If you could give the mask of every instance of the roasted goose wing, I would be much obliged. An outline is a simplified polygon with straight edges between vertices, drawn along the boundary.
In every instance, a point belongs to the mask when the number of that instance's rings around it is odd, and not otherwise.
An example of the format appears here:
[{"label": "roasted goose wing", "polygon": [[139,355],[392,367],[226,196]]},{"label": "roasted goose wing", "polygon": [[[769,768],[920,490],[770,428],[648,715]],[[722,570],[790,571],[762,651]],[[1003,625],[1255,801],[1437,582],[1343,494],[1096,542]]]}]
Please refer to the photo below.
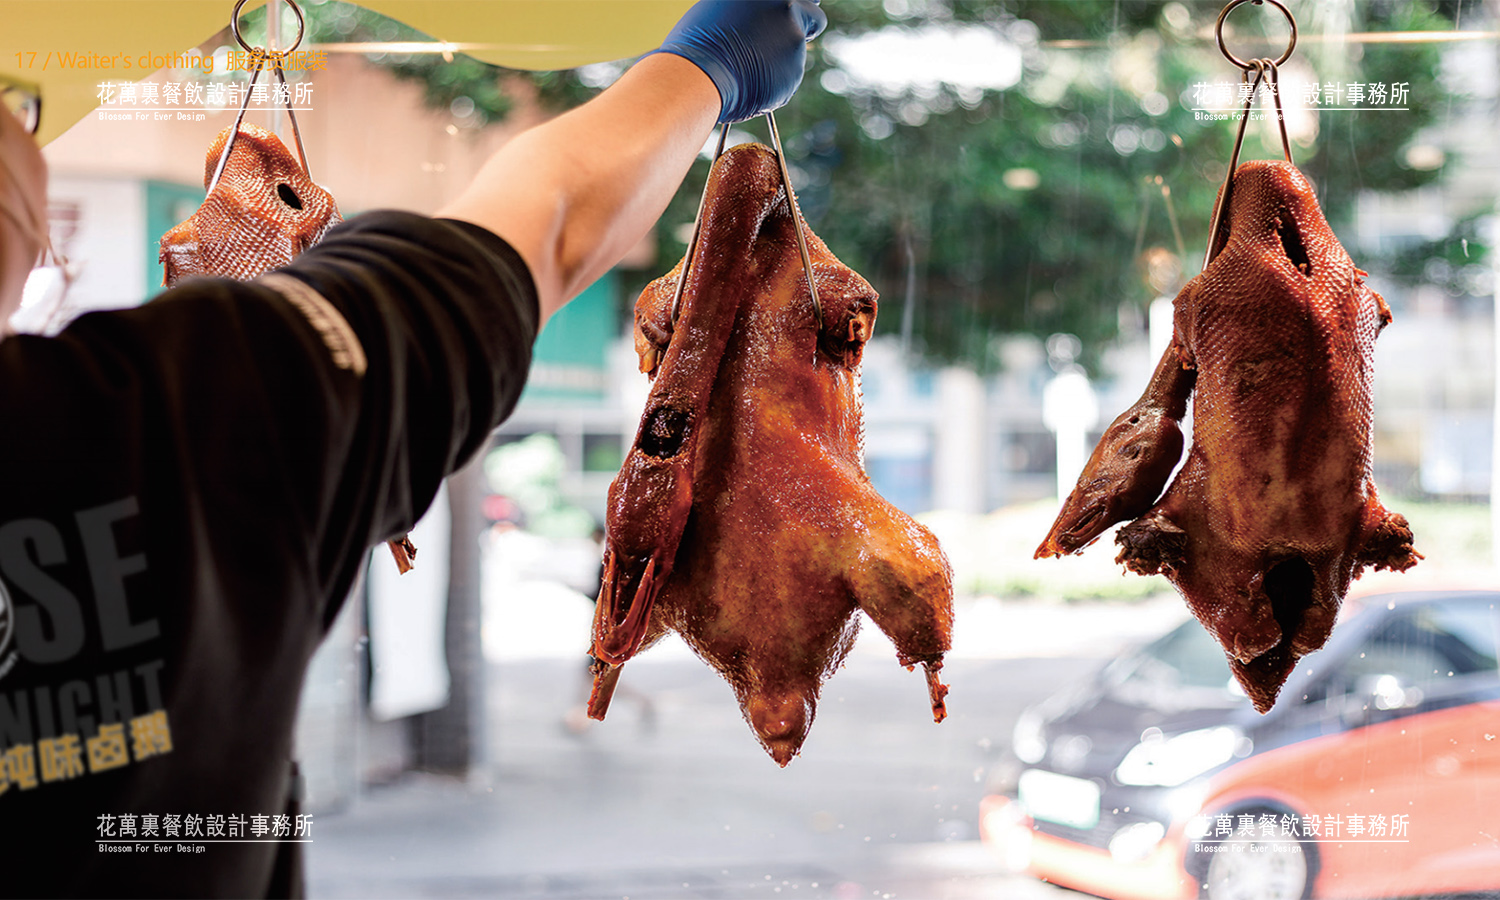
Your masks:
[{"label": "roasted goose wing", "polygon": [[855,642],[860,608],[894,641],[902,665],[924,665],[935,719],[942,720],[946,689],[937,678],[952,632],[951,568],[932,534],[877,495],[863,469],[858,366],[875,318],[875,291],[806,230],[823,311],[818,328],[795,238],[794,222],[773,154],[759,144],[731,149],[715,164],[705,201],[701,237],[675,326],[671,306],[682,266],[647,287],[636,305],[636,347],[654,383],[635,443],[609,495],[605,580],[594,623],[595,686],[589,714],[603,719],[621,664],[667,632],[675,631],[730,683],[752,730],[774,760],[784,767],[799,750],[813,720],[819,690]]},{"label": "roasted goose wing", "polygon": [[[1222,252],[1184,288],[1175,301],[1174,338],[1142,398],[1110,425],[1036,556],[1077,552],[1117,522],[1135,519],[1118,532],[1119,561],[1138,574],[1166,574],[1228,654],[1232,670],[1258,710],[1268,710],[1298,658],[1324,645],[1349,584],[1367,566],[1405,571],[1419,560],[1407,521],[1380,505],[1372,475],[1372,371],[1375,338],[1392,317],[1383,299],[1369,288],[1327,226],[1308,180],[1288,162],[1260,161],[1243,163],[1235,173]],[[1187,460],[1165,495],[1156,499],[1182,452],[1180,421],[1193,397],[1193,441]]]}]

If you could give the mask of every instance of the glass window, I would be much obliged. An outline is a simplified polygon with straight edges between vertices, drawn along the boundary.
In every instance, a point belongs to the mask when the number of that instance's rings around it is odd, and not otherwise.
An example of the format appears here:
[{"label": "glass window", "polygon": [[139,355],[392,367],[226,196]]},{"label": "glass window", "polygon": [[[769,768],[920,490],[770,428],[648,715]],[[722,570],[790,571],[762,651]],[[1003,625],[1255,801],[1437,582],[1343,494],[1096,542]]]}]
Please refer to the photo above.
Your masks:
[{"label": "glass window", "polygon": [[1402,684],[1423,687],[1440,684],[1450,679],[1475,674],[1496,675],[1496,612],[1487,604],[1433,605],[1424,606],[1393,619],[1373,635],[1358,657],[1350,662],[1347,671],[1356,680],[1370,676],[1394,675]]},{"label": "glass window", "polygon": [[[729,685],[671,630],[626,665],[604,721],[588,719],[590,647],[610,486],[634,437],[651,383],[638,370],[631,308],[642,287],[682,259],[710,166],[707,146],[646,242],[554,319],[540,339],[530,387],[467,489],[485,492],[483,534],[454,533],[453,597],[477,589],[412,632],[442,639],[454,690],[442,714],[377,722],[348,673],[379,666],[356,605],[325,646],[305,693],[329,701],[297,752],[358,786],[312,795],[311,893],[332,896],[459,894],[556,897],[1066,897],[1062,884],[1102,896],[1256,893],[1388,896],[1500,892],[1497,626],[1493,601],[1436,594],[1377,604],[1337,625],[1322,650],[1258,663],[1292,668],[1283,697],[1264,714],[1252,710],[1215,635],[1252,603],[1247,581],[1197,619],[1166,579],[1125,572],[1115,530],[1064,559],[1034,558],[1054,515],[1108,424],[1138,400],[1175,336],[1174,300],[1200,272],[1247,85],[1212,39],[1222,3],[1178,0],[828,0],[829,30],[810,46],[804,83],[777,120],[807,227],[881,294],[873,338],[864,349],[861,450],[871,487],[938,537],[954,575],[953,647],[946,655],[947,719],[935,725],[922,672],[908,672],[870,615],[828,638],[850,654],[827,665],[807,743],[785,769],[763,752]],[[1289,151],[1327,225],[1303,234],[1278,215],[1247,284],[1289,283],[1349,261],[1393,314],[1368,355],[1288,354],[1279,334],[1258,332],[1268,360],[1247,360],[1244,386],[1266,372],[1370,374],[1370,429],[1337,436],[1373,448],[1332,498],[1311,489],[1308,507],[1364,500],[1370,471],[1383,504],[1408,519],[1424,558],[1410,576],[1367,571],[1352,594],[1415,590],[1416,581],[1495,589],[1496,246],[1500,239],[1495,112],[1500,99],[1500,5],[1469,0],[1283,0],[1298,23],[1299,44],[1277,73]],[[303,2],[310,46],[326,49],[326,67],[295,76],[308,155],[343,209],[439,209],[516,129],[585,102],[620,76],[628,60],[557,72],[499,71],[352,2]],[[220,67],[112,74],[156,86],[110,95],[199,108],[191,119],[87,118],[47,147],[54,228],[85,273],[75,293],[92,306],[136,302],[162,232],[201,199],[205,148],[234,120],[233,90],[246,76]],[[742,616],[780,615],[764,641],[805,632],[798,605],[849,592],[839,579],[772,602],[793,563],[840,553],[853,571],[872,558],[862,529],[828,528],[792,562],[754,546],[724,581],[763,588]],[[1276,3],[1241,3],[1226,20],[1226,45],[1241,56],[1279,55],[1290,33]],[[1283,158],[1282,135],[1264,84],[1246,125],[1240,163]],[[1251,302],[1215,336],[1297,320]],[[1300,448],[1335,428],[1328,404],[1308,403],[1319,413],[1287,431]],[[727,143],[770,142],[763,122],[733,125]],[[1252,513],[1256,483],[1212,473]],[[822,506],[766,527],[824,529]],[[462,43],[466,4],[389,4],[444,9]],[[1064,378],[1063,415],[1049,415],[1043,398]],[[200,48],[222,62],[234,41],[226,32]],[[673,559],[679,577],[706,548],[690,546]],[[1337,815],[1337,841],[1308,829]],[[1233,862],[1279,861],[1236,877]],[[768,459],[750,477],[781,477]]]}]

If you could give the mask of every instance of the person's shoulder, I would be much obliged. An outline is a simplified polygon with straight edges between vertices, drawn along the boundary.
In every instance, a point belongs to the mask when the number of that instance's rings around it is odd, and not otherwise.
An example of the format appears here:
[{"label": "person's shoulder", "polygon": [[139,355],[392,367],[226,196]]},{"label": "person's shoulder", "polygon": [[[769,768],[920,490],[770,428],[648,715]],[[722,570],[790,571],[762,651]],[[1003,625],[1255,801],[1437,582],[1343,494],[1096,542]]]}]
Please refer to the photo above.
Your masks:
[{"label": "person's shoulder", "polygon": [[304,279],[337,303],[360,302],[339,289],[356,281],[361,296],[413,300],[424,297],[441,299],[439,305],[450,310],[453,302],[472,307],[471,314],[487,318],[504,309],[503,316],[534,332],[539,326],[539,308],[534,278],[521,255],[505,240],[480,225],[458,219],[438,218],[400,210],[376,210],[355,216],[330,231],[324,240],[298,257],[284,271]]},{"label": "person's shoulder", "polygon": [[354,216],[329,231],[323,241],[307,252],[316,253],[348,243],[366,241],[387,241],[406,242],[418,247],[456,254],[466,251],[510,254],[514,252],[505,241],[486,228],[469,222],[447,218],[437,218],[404,210],[378,209]]}]

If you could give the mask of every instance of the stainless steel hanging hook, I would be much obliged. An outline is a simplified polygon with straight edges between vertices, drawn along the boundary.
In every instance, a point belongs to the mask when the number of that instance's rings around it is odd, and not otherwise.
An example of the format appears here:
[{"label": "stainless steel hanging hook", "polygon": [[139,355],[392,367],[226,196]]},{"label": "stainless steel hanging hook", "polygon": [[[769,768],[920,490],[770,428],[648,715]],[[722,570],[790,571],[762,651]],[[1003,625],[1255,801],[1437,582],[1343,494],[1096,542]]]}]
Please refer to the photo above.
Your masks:
[{"label": "stainless steel hanging hook", "polygon": [[[811,297],[817,329],[821,331],[823,323],[823,315],[809,250],[803,230],[803,222],[792,186],[779,131],[772,113],[768,112],[764,115],[767,121],[774,152],[778,162],[793,221],[795,235]],[[674,324],[680,313],[680,307],[702,227],[704,207],[708,191],[708,182],[706,181],[697,216],[674,294],[671,317]],[[729,128],[728,124],[722,125],[714,156],[715,163],[722,156]]]},{"label": "stainless steel hanging hook", "polygon": [[794,193],[784,152],[773,113],[767,110],[765,116],[782,176],[783,182],[793,221],[794,230],[813,306],[817,331],[821,332],[823,324],[823,312],[817,290],[813,267],[803,229],[804,223]]},{"label": "stainless steel hanging hook", "polygon": [[[1270,85],[1285,161],[1293,163],[1289,139],[1287,134],[1278,78],[1278,67],[1289,59],[1297,43],[1298,31],[1295,17],[1280,0],[1232,0],[1222,9],[1215,26],[1215,38],[1220,51],[1231,62],[1243,70],[1241,83],[1249,86],[1240,116],[1235,140],[1225,177],[1211,221],[1207,247],[1203,264],[1204,270],[1222,248],[1218,237],[1224,212],[1228,207],[1234,177],[1250,111],[1254,105],[1256,91],[1263,82]],[[1274,6],[1286,17],[1291,29],[1290,40],[1283,54],[1278,59],[1262,58],[1247,61],[1241,60],[1229,51],[1224,41],[1223,26],[1228,15],[1236,6],[1252,1],[1258,5],[1267,2]],[[1249,78],[1252,70],[1255,74],[1254,79]]]},{"label": "stainless steel hanging hook", "polygon": [[[301,45],[306,30],[305,18],[296,0],[285,0],[295,13],[298,21],[297,36],[291,47],[284,51],[269,52],[265,49],[250,46],[241,35],[238,22],[240,11],[248,0],[236,0],[231,16],[230,27],[233,37],[251,55],[251,78],[247,87],[253,88],[262,72],[268,65],[272,67],[280,84],[289,88],[283,69],[282,59]],[[247,90],[225,148],[221,154],[206,192],[211,194],[219,181],[235,144],[252,92]],[[311,179],[310,169],[307,162],[300,132],[290,100],[286,99],[284,103],[292,128],[300,164],[305,174]]]},{"label": "stainless steel hanging hook", "polygon": [[1223,27],[1229,13],[1235,8],[1243,3],[1250,2],[1260,5],[1267,1],[1280,10],[1287,20],[1291,30],[1289,43],[1282,55],[1273,62],[1274,66],[1284,64],[1291,56],[1298,40],[1298,29],[1295,17],[1280,0],[1231,0],[1220,13],[1215,25],[1215,36],[1218,47],[1223,55],[1231,62],[1240,68],[1247,71],[1255,67],[1256,59],[1249,62],[1240,59],[1227,49],[1223,34]]}]

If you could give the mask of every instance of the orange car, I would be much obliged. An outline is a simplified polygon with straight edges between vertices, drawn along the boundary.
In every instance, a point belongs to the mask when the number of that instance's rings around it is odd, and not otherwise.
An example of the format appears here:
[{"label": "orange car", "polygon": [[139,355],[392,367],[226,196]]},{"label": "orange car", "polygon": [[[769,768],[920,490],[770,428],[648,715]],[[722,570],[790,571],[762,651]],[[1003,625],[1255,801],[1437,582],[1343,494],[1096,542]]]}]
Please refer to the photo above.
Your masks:
[{"label": "orange car", "polygon": [[1322,651],[1302,660],[1272,711],[1258,716],[1234,684],[1220,650],[1195,622],[1186,623],[1142,650],[1108,665],[1088,683],[1055,695],[1021,714],[992,793],[981,804],[981,835],[1015,869],[1108,898],[1362,898],[1500,892],[1500,592],[1462,591],[1378,595],[1348,602],[1349,614]]}]

